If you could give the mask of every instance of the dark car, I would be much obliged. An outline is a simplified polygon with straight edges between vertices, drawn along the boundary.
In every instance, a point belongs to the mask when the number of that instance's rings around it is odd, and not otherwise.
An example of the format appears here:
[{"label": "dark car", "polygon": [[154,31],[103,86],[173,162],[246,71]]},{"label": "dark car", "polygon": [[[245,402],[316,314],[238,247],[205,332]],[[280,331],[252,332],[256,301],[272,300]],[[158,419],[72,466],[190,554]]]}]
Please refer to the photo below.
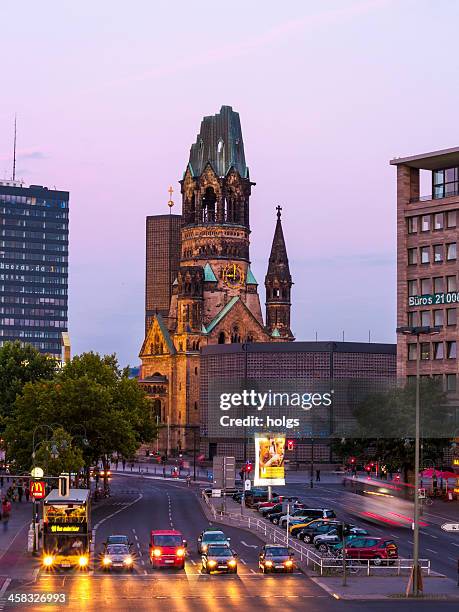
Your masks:
[{"label": "dark car", "polygon": [[[330,547],[341,542],[341,538],[334,526],[326,533],[317,533],[313,539],[314,546],[321,552],[324,553],[328,551]],[[350,525],[345,530],[345,538],[346,546],[353,538],[369,535],[367,530],[362,528]]]},{"label": "dark car", "polygon": [[128,536],[119,534],[115,534],[117,535],[109,535],[106,540],[104,544],[104,549],[111,545],[126,545],[130,550],[132,546],[132,542],[130,542]]},{"label": "dark car", "polygon": [[[281,504],[279,505],[280,509],[275,511],[274,512],[274,508],[263,515],[275,524],[277,524],[280,518],[285,515],[285,507]],[[305,506],[301,503],[293,503],[290,508],[290,513],[291,513],[299,509],[303,509]]]},{"label": "dark car", "polygon": [[228,546],[214,545],[208,545],[206,551],[202,553],[202,564],[201,571],[209,574],[213,571],[220,572],[237,573],[237,556]]},{"label": "dark car", "polygon": [[[394,541],[386,538],[364,537],[357,537],[346,543],[346,555],[348,559],[371,560],[374,565],[393,564],[398,557],[398,548]],[[338,550],[342,549],[342,543],[333,545],[333,549]]]},{"label": "dark car", "polygon": [[259,568],[263,573],[274,572],[293,572],[294,567],[293,554],[286,546],[279,545],[267,544],[261,550],[259,556]]},{"label": "dark car", "polygon": [[230,547],[230,539],[225,535],[223,531],[214,529],[209,529],[202,532],[199,536],[197,542],[197,550],[200,555],[207,550],[208,546],[213,545]]},{"label": "dark car", "polygon": [[302,539],[301,534],[303,530],[311,528],[314,529],[318,529],[319,527],[332,525],[334,527],[339,523],[338,521],[325,519],[315,519],[311,518],[310,520],[308,519],[301,523],[297,524],[293,524],[289,529],[289,531],[292,537],[297,537],[298,539]]},{"label": "dark car", "polygon": [[[308,544],[313,542],[315,536],[319,534],[324,534],[328,533],[331,529],[336,529],[337,522],[327,521],[314,521],[307,526],[300,529],[300,531],[296,531],[296,537],[301,540]],[[292,528],[291,532],[294,536],[294,528]]]}]

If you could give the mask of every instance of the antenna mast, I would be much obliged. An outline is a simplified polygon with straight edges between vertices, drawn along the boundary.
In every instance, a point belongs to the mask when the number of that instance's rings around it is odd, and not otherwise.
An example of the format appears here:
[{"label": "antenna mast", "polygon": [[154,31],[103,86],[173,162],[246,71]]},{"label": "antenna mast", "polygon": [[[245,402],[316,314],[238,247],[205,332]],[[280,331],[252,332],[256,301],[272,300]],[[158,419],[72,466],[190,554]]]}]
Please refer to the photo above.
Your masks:
[{"label": "antenna mast", "polygon": [[14,140],[13,161],[13,167],[12,180],[15,181],[16,171],[16,146],[17,134],[16,123],[17,123],[16,119],[16,115],[15,113],[14,124]]}]

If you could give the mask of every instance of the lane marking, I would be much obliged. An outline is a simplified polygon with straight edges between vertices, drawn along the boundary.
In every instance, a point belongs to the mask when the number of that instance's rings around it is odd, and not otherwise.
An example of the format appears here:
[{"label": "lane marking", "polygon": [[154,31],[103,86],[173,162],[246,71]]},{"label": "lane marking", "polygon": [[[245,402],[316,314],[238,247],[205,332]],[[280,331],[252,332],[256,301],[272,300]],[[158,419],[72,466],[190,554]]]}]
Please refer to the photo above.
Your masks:
[{"label": "lane marking", "polygon": [[256,545],[251,545],[246,543],[245,541],[241,540],[241,544],[242,544],[247,547],[252,548],[258,548],[258,546]]},{"label": "lane marking", "polygon": [[12,580],[11,578],[6,578],[0,590],[0,598],[2,598],[4,594]]},{"label": "lane marking", "polygon": [[241,557],[240,561],[245,565],[247,565],[247,562],[243,559]]},{"label": "lane marking", "polygon": [[435,554],[438,554],[438,552],[432,549],[426,548],[426,550]]},{"label": "lane marking", "polygon": [[452,543],[454,542],[450,543],[454,546],[459,547],[459,544],[457,543]]},{"label": "lane marking", "polygon": [[251,567],[250,570],[253,575],[254,574],[256,573]]}]

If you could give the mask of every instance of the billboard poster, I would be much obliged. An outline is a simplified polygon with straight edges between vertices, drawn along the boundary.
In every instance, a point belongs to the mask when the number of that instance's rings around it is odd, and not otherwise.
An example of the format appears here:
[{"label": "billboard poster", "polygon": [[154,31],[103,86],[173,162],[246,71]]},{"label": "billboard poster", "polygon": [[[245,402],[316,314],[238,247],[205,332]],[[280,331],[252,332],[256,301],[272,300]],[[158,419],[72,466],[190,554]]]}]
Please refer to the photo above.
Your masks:
[{"label": "billboard poster", "polygon": [[285,485],[285,467],[284,463],[286,438],[284,434],[275,433],[277,434],[261,434],[255,437],[255,463],[254,486]]}]

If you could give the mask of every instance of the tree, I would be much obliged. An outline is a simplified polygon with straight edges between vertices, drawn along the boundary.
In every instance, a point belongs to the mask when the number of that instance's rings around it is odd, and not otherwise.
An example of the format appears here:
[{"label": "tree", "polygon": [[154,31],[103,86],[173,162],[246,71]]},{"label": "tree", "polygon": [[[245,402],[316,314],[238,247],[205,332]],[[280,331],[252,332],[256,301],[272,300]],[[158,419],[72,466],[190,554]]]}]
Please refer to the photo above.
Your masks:
[{"label": "tree", "polygon": [[59,372],[52,381],[41,381],[25,385],[22,395],[17,398],[12,416],[9,421],[5,436],[9,445],[10,455],[22,469],[28,469],[31,459],[34,429],[42,424],[63,428],[71,437],[73,446],[80,446],[86,468],[103,458],[105,463],[114,452],[129,458],[133,455],[141,443],[155,439],[156,428],[151,415],[150,402],[136,380],[129,378],[128,369],[120,369],[115,356],[103,356],[93,353],[86,353],[76,357]]},{"label": "tree", "polygon": [[3,430],[5,419],[12,414],[14,403],[17,396],[21,394],[25,384],[40,380],[52,379],[56,371],[56,361],[48,356],[42,354],[31,345],[27,344],[22,346],[20,342],[6,342],[0,349],[0,429]]},{"label": "tree", "polygon": [[[406,482],[413,480],[414,459],[415,413],[416,383],[411,381],[404,386],[369,394],[359,402],[353,412],[355,423],[354,432],[341,443],[335,443],[334,450],[342,457],[347,457],[351,454],[359,457],[361,462],[376,459],[387,466],[388,471],[401,470]],[[420,416],[422,447],[422,461],[430,460],[435,462],[441,457],[451,435],[454,416],[440,382],[430,378],[420,380]]]},{"label": "tree", "polygon": [[42,441],[38,446],[35,453],[34,464],[43,468],[46,475],[57,476],[62,473],[78,472],[83,469],[85,464],[82,449],[77,446],[73,443],[72,436],[59,426],[53,432],[50,438]]}]

